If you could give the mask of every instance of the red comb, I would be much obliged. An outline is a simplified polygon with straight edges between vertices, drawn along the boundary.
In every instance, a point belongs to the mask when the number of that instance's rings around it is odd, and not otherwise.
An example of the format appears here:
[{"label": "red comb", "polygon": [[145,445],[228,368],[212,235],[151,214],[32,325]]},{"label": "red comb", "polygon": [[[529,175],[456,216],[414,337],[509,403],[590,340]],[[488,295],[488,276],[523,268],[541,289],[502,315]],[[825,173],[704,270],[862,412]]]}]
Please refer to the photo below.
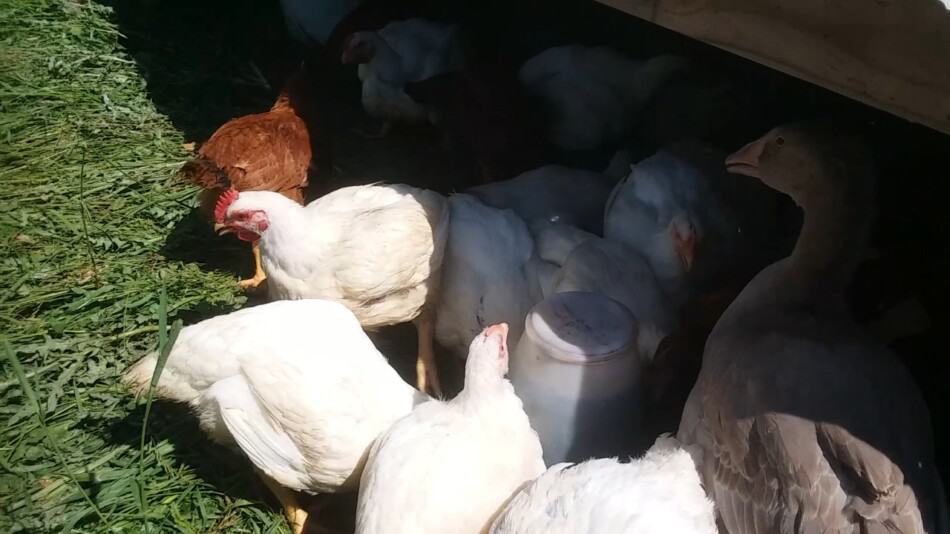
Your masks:
[{"label": "red comb", "polygon": [[239,197],[239,192],[235,189],[228,189],[221,193],[216,201],[214,212],[215,222],[220,223],[224,222],[227,210],[232,203]]}]

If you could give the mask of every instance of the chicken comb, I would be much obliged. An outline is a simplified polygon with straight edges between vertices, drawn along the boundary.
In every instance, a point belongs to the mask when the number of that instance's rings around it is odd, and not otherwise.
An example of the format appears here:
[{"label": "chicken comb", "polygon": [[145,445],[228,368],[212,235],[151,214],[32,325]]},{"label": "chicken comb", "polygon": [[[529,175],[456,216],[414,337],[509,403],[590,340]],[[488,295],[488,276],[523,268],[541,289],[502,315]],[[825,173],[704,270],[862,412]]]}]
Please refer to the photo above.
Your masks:
[{"label": "chicken comb", "polygon": [[227,210],[232,203],[239,198],[239,192],[235,189],[231,188],[224,191],[220,194],[215,204],[214,215],[216,223],[222,223],[224,222]]}]

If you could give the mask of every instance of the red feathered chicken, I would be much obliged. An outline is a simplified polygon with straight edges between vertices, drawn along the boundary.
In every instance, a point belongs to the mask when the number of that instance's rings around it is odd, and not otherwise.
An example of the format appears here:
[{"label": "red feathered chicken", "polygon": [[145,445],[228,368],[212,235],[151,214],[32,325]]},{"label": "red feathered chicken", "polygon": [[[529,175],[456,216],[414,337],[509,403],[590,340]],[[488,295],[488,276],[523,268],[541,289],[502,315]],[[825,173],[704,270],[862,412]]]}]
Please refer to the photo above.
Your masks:
[{"label": "red feathered chicken", "polygon": [[[270,111],[234,118],[223,125],[201,146],[197,157],[184,165],[179,174],[186,180],[204,189],[200,196],[200,210],[205,216],[219,223],[214,207],[223,191],[233,189],[239,191],[271,191],[279,193],[300,204],[304,204],[304,190],[308,185],[311,172],[328,162],[330,146],[320,129],[314,91],[314,77],[305,64],[288,80]],[[254,288],[267,278],[262,268],[258,244],[255,238],[251,240],[256,273],[250,278],[239,282],[240,287]],[[221,234],[231,232],[225,227],[216,223],[215,228]]]}]

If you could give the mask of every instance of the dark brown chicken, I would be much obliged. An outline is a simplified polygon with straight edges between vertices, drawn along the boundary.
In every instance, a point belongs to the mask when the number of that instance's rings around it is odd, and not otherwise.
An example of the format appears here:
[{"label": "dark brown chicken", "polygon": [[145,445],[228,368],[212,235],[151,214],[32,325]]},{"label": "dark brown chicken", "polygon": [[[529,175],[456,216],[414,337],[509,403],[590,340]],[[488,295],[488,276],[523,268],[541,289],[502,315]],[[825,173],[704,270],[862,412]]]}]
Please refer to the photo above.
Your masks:
[{"label": "dark brown chicken", "polygon": [[[288,81],[270,111],[235,118],[222,125],[201,147],[196,158],[186,163],[178,173],[182,178],[204,189],[200,196],[200,210],[209,220],[213,218],[215,205],[221,193],[230,188],[240,191],[271,191],[279,193],[301,204],[312,173],[329,162],[329,144],[319,127],[314,78],[304,64]],[[261,266],[258,244],[255,240],[251,245],[256,269],[253,277],[239,282],[240,287],[254,288],[267,278]],[[216,225],[216,231],[228,232]]]}]

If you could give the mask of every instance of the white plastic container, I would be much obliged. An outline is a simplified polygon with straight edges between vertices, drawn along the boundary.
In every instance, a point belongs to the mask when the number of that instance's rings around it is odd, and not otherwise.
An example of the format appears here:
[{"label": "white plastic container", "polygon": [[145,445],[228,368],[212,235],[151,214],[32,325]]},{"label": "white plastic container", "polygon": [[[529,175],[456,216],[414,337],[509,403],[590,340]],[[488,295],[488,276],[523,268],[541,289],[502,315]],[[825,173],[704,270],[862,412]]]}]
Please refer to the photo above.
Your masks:
[{"label": "white plastic container", "polygon": [[640,363],[636,350],[637,321],[627,308],[604,295],[585,292],[568,292],[554,295],[537,304],[526,317],[524,331],[511,358],[509,377],[542,444],[545,463],[549,466],[562,461],[581,461],[594,457],[629,455],[640,424]]}]

